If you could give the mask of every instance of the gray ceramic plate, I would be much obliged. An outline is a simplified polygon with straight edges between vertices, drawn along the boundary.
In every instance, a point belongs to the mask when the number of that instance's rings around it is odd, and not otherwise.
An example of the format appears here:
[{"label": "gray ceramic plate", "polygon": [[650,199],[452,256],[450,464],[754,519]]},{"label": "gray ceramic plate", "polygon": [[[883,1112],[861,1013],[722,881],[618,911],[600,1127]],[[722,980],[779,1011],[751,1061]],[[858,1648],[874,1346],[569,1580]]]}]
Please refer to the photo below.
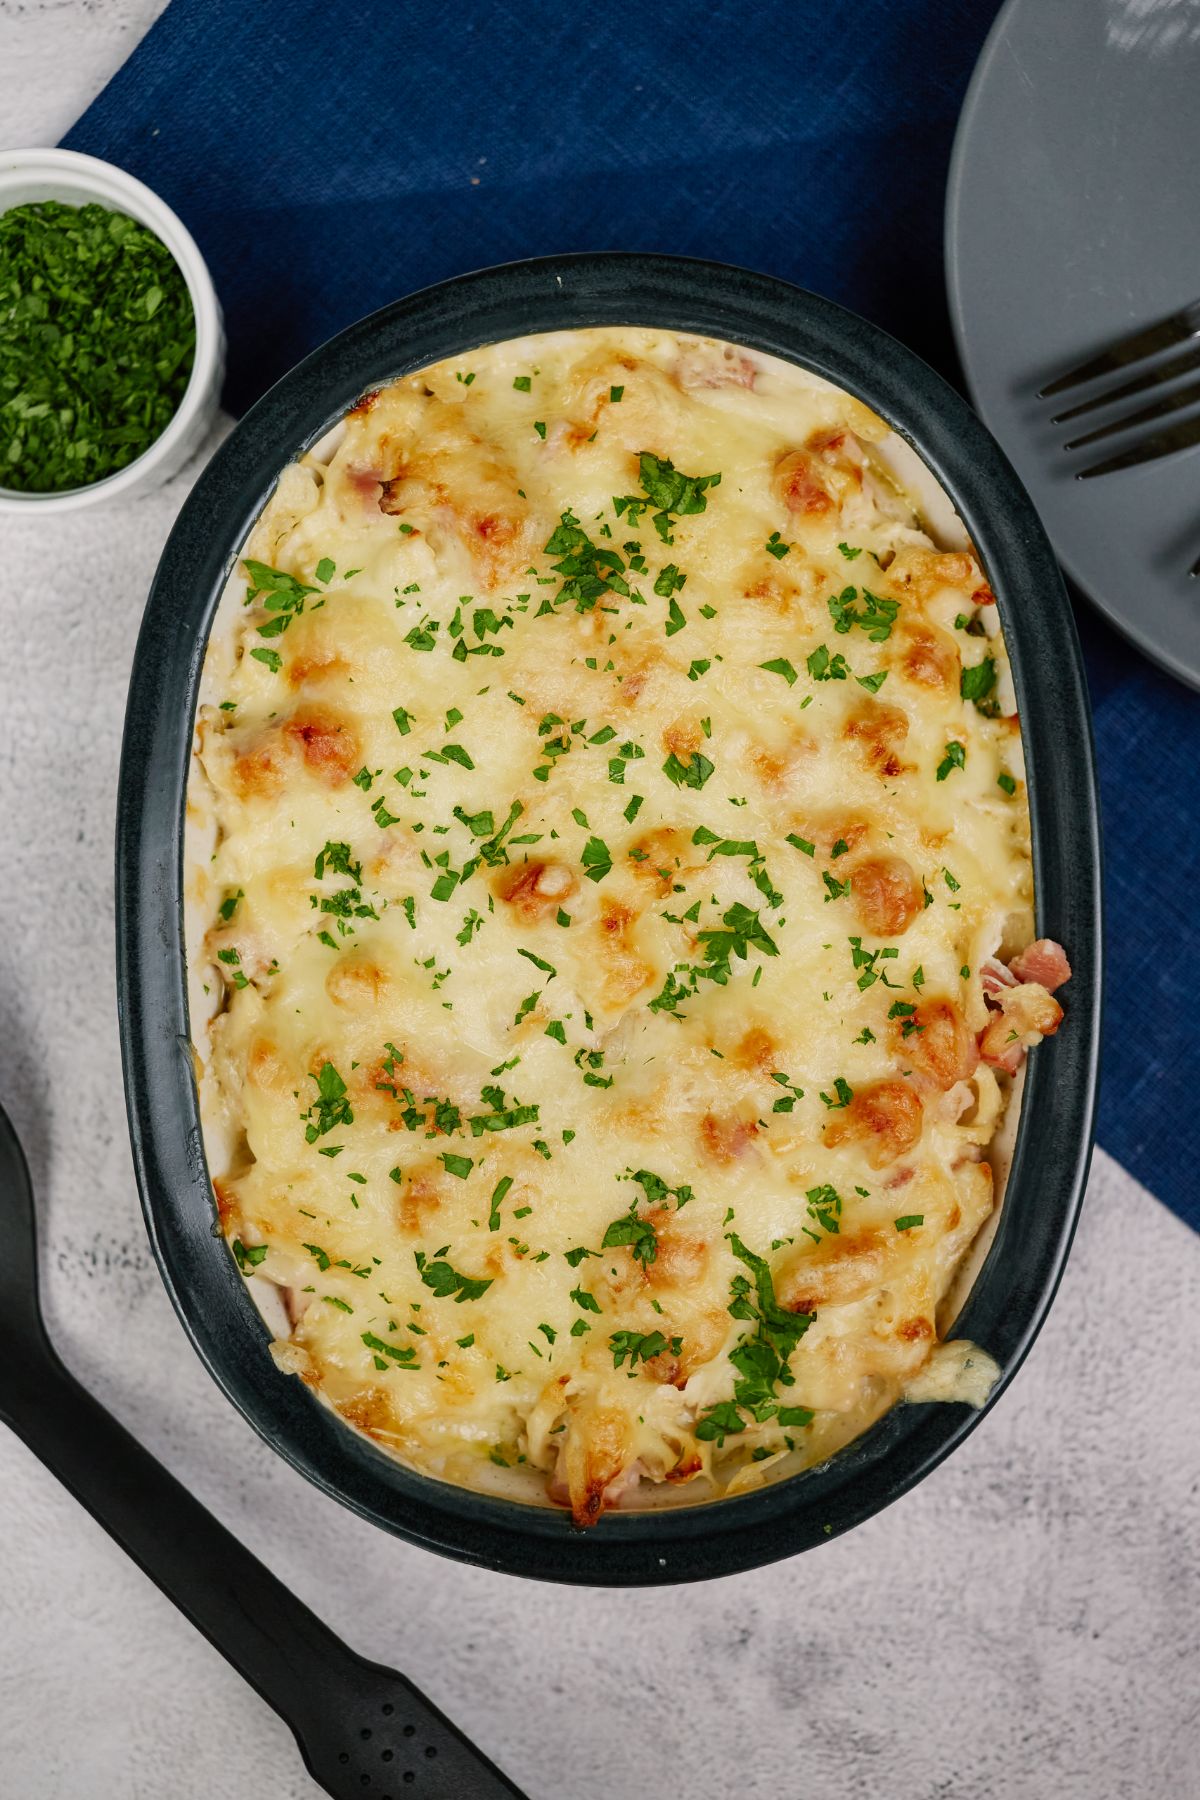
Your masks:
[{"label": "gray ceramic plate", "polygon": [[1074,473],[1100,452],[1063,453],[1061,443],[1076,432],[1047,423],[1063,405],[1036,401],[1037,389],[1105,344],[1200,297],[1200,0],[1010,0],[998,17],[974,75],[958,129],[947,197],[946,248],[951,316],[972,399],[1018,469],[1068,573],[1105,614],[1145,652],[1190,685],[1200,688],[1200,583],[1187,574],[1200,549],[1200,446],[1139,468],[1080,482]]}]

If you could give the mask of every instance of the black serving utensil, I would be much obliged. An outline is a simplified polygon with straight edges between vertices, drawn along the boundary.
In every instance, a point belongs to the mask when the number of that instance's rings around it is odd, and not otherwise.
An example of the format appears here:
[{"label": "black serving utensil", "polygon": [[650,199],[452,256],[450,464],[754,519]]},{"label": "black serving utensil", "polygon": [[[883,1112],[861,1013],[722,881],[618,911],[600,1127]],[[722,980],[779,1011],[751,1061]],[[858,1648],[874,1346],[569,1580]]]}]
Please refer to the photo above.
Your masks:
[{"label": "black serving utensil", "polygon": [[0,1108],[0,1416],[290,1727],[311,1776],[336,1800],[400,1800],[409,1794],[432,1800],[525,1800],[521,1793],[408,1679],[353,1652],[191,1495],[65,1368],[47,1335],[38,1300],[34,1200],[28,1169],[16,1132]]}]

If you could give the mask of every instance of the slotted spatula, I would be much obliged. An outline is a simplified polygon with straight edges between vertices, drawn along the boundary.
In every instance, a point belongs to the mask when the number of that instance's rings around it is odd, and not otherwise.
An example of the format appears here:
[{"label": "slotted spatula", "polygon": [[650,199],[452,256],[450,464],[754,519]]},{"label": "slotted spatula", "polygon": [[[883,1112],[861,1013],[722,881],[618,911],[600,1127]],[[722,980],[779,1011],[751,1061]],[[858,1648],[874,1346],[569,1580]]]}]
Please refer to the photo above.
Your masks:
[{"label": "slotted spatula", "polygon": [[34,1198],[25,1158],[10,1120],[0,1110],[0,1416],[290,1727],[311,1776],[336,1800],[497,1800],[526,1798],[412,1683],[396,1672],[360,1657],[332,1632],[186,1490],[64,1367],[47,1335],[38,1300]]}]

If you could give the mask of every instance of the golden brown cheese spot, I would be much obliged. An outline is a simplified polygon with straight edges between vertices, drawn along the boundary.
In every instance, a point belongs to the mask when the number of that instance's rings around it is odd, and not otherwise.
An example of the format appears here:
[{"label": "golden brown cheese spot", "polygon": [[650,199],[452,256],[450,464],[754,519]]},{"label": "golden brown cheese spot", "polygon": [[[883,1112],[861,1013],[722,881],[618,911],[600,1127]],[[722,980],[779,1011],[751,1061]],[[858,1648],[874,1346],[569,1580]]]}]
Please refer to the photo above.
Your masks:
[{"label": "golden brown cheese spot", "polygon": [[703,866],[703,860],[697,856],[691,841],[691,834],[674,827],[661,826],[641,835],[632,846],[629,866],[639,881],[649,884],[661,897],[669,894],[676,883]]},{"label": "golden brown cheese spot", "polygon": [[[602,350],[578,363],[563,388],[563,412],[572,419],[587,418],[601,431],[601,441],[615,442],[630,452],[629,467],[619,491],[637,491],[638,453],[646,448],[662,455],[672,454],[662,440],[671,435],[675,421],[684,413],[685,395],[672,374],[633,354],[615,354]],[[621,400],[613,404],[610,395],[613,386],[623,389]]]},{"label": "golden brown cheese spot", "polygon": [[284,1058],[273,1040],[260,1036],[253,1040],[247,1053],[246,1072],[249,1083],[264,1093],[284,1094],[296,1086],[295,1080]]},{"label": "golden brown cheese spot", "polygon": [[236,1193],[230,1184],[215,1176],[212,1182],[219,1222],[222,1230],[227,1236],[240,1222],[240,1206]]},{"label": "golden brown cheese spot", "polygon": [[971,1076],[977,1067],[979,1054],[975,1038],[959,1008],[947,997],[923,999],[911,1021],[915,1028],[905,1037],[897,1021],[895,1042],[898,1054],[910,1061],[918,1076],[925,1078],[933,1087],[945,1091]]},{"label": "golden brown cheese spot", "polygon": [[893,778],[901,773],[905,765],[901,762],[898,752],[908,736],[908,720],[906,714],[897,708],[877,702],[867,702],[857,707],[849,716],[843,728],[845,736],[858,746],[868,767],[882,778]]},{"label": "golden brown cheese spot", "polygon": [[603,993],[611,1005],[626,1003],[653,979],[654,972],[629,941],[629,933],[637,919],[632,910],[608,896],[603,896],[600,903],[600,911],[595,929],[600,940],[599,959],[603,974]]},{"label": "golden brown cheese spot", "polygon": [[817,739],[805,727],[791,726],[783,742],[769,747],[761,743],[752,744],[749,753],[749,763],[754,776],[762,788],[771,795],[781,795],[787,791],[796,776],[818,751]]},{"label": "golden brown cheese spot", "polygon": [[818,1313],[826,1308],[862,1299],[883,1281],[892,1246],[883,1229],[877,1227],[825,1238],[819,1247],[801,1257],[780,1279],[780,1296],[784,1305],[793,1312]]},{"label": "golden brown cheese spot", "polygon": [[816,457],[805,449],[797,449],[785,454],[776,462],[773,479],[775,491],[789,512],[806,517],[820,517],[832,511],[835,503],[821,476]]},{"label": "golden brown cheese spot", "polygon": [[447,524],[469,553],[484,586],[490,590],[515,580],[542,544],[536,543],[527,500],[522,498],[514,469],[499,449],[471,430],[461,408],[432,399],[406,409],[408,422],[415,426],[414,440],[396,460],[392,472],[382,483],[378,506],[382,513],[407,519],[410,513],[427,526]]},{"label": "golden brown cheese spot", "polygon": [[388,988],[389,976],[385,968],[365,957],[344,954],[333,966],[325,978],[325,990],[336,1004],[350,1011],[361,1012],[369,1010],[378,1004]]},{"label": "golden brown cheese spot", "polygon": [[700,748],[703,740],[702,728],[697,721],[684,719],[673,722],[664,728],[661,741],[665,752],[676,755],[685,765]]},{"label": "golden brown cheese spot", "polygon": [[703,1368],[720,1354],[729,1334],[730,1318],[726,1308],[714,1306],[690,1310],[687,1317],[680,1357],[680,1375],[685,1380],[691,1374]]},{"label": "golden brown cheese spot", "polygon": [[676,378],[686,393],[707,389],[734,388],[753,390],[758,369],[749,357],[727,345],[721,346],[711,343],[688,344],[681,352],[675,370]]},{"label": "golden brown cheese spot", "polygon": [[657,1256],[645,1269],[645,1280],[653,1289],[699,1289],[705,1275],[709,1258],[709,1247],[703,1240],[681,1229],[671,1215],[663,1215],[661,1222],[656,1218]]},{"label": "golden brown cheese spot", "polygon": [[957,649],[945,634],[914,624],[903,633],[900,665],[905,674],[919,685],[934,691],[957,692],[960,680],[961,662]]},{"label": "golden brown cheese spot", "polygon": [[915,601],[921,607],[946,589],[959,593],[968,601],[984,583],[978,561],[967,552],[945,552],[917,547],[905,547],[899,551],[888,566],[887,575],[889,584],[897,588],[902,601]]},{"label": "golden brown cheese spot", "polygon": [[754,1026],[742,1036],[731,1055],[730,1059],[737,1067],[769,1076],[779,1069],[779,1045],[771,1032],[762,1026]]},{"label": "golden brown cheese spot", "polygon": [[934,1339],[935,1330],[931,1320],[923,1316],[916,1316],[905,1321],[896,1327],[895,1336],[906,1342],[917,1342]]},{"label": "golden brown cheese spot", "polygon": [[294,748],[298,750],[308,771],[329,787],[343,786],[362,763],[361,750],[355,734],[348,724],[332,714],[313,709],[298,713],[283,726],[283,732]]},{"label": "golden brown cheese spot", "polygon": [[858,862],[851,869],[851,896],[858,921],[865,931],[880,937],[894,937],[904,934],[923,909],[924,897],[921,884],[911,867],[901,856],[881,855]]},{"label": "golden brown cheese spot", "polygon": [[560,1467],[575,1524],[582,1527],[593,1524],[618,1496],[608,1492],[623,1473],[632,1454],[631,1430],[627,1416],[617,1408],[593,1401],[581,1400],[573,1405],[569,1400],[570,1414],[560,1453]]},{"label": "golden brown cheese spot", "polygon": [[561,862],[532,860],[507,867],[495,878],[494,890],[499,898],[512,907],[519,917],[528,922],[534,923],[555,912],[576,889],[577,883],[570,869]]},{"label": "golden brown cheese spot", "polygon": [[433,1174],[418,1171],[409,1175],[404,1182],[395,1204],[395,1214],[398,1228],[407,1235],[419,1234],[424,1230],[431,1215],[439,1211],[442,1201],[442,1189]]},{"label": "golden brown cheese spot", "polygon": [[651,1379],[664,1385],[682,1385],[681,1372],[681,1359],[667,1350],[644,1360],[642,1367]]},{"label": "golden brown cheese spot", "polygon": [[351,1424],[371,1437],[389,1437],[393,1431],[394,1423],[389,1395],[382,1388],[371,1387],[350,1398],[336,1402],[338,1412]]},{"label": "golden brown cheese spot", "polygon": [[331,650],[318,650],[308,654],[297,654],[286,666],[286,678],[289,686],[297,690],[306,685],[316,685],[327,682],[331,685],[340,685],[353,674],[353,666]]},{"label": "golden brown cheese spot", "polygon": [[773,570],[765,570],[761,574],[753,573],[743,578],[742,595],[744,599],[762,603],[762,611],[771,613],[780,618],[788,617],[798,596],[796,587]]},{"label": "golden brown cheese spot", "polygon": [[822,857],[831,858],[834,847],[843,842],[849,852],[858,849],[869,834],[870,824],[856,815],[836,813],[816,818],[805,814],[794,821],[795,833],[813,844]]},{"label": "golden brown cheese spot", "polygon": [[700,1121],[698,1134],[703,1155],[721,1166],[729,1166],[740,1159],[759,1132],[757,1121],[729,1115],[719,1115],[709,1112]]},{"label": "golden brown cheese spot", "polygon": [[235,793],[242,799],[273,797],[281,792],[284,784],[286,752],[277,727],[258,737],[235,757],[232,767],[232,783]]},{"label": "golden brown cheese spot", "polygon": [[860,1143],[870,1167],[880,1169],[893,1162],[920,1139],[923,1119],[922,1101],[912,1086],[901,1079],[880,1081],[857,1090],[846,1108],[826,1126],[825,1142],[832,1147],[849,1142]]}]

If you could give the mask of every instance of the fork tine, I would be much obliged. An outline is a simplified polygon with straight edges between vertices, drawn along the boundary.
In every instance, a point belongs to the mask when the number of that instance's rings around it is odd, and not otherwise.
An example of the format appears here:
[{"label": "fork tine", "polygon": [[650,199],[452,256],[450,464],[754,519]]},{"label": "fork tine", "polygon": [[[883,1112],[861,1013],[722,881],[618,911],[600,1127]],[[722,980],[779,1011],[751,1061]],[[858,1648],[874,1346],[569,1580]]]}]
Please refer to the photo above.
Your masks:
[{"label": "fork tine", "polygon": [[1078,472],[1076,479],[1086,479],[1128,468],[1157,459],[1200,442],[1200,413],[1167,429],[1143,439],[1129,449]]},{"label": "fork tine", "polygon": [[1196,300],[1172,315],[1122,338],[1097,355],[1058,377],[1038,392],[1038,398],[1049,398],[1067,389],[1092,380],[1200,334],[1200,300]]},{"label": "fork tine", "polygon": [[1184,409],[1200,399],[1200,382],[1193,383],[1131,414],[1099,427],[1065,444],[1064,449],[1071,451],[1136,426]]},{"label": "fork tine", "polygon": [[1156,365],[1129,381],[1069,408],[1051,419],[1050,424],[1059,425],[1095,410],[1106,408],[1117,401],[1134,397],[1157,386],[1162,385],[1189,371],[1200,367],[1200,343],[1189,350],[1161,365]]},{"label": "fork tine", "polygon": [[1192,566],[1189,573],[1192,578],[1200,579],[1200,556]]}]

